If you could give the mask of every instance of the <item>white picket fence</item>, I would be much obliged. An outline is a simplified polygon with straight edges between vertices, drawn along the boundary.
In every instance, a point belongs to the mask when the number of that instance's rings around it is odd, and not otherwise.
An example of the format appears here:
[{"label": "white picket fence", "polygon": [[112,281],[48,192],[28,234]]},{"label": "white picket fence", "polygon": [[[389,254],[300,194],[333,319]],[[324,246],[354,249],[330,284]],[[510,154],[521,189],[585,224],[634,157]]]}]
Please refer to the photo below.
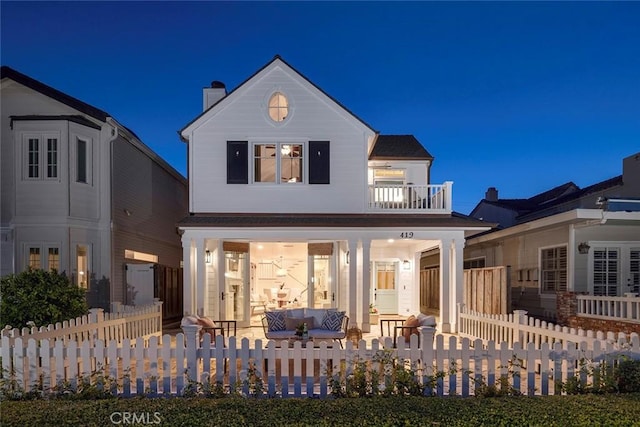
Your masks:
[{"label": "white picket fence", "polygon": [[577,308],[576,312],[577,316],[603,319],[608,320],[616,320],[634,323],[640,323],[640,297],[635,293],[627,293],[622,297],[599,296],[587,295],[576,295],[577,304]]},{"label": "white picket fence", "polygon": [[265,396],[298,397],[327,397],[331,392],[329,371],[349,376],[358,361],[370,361],[375,370],[381,365],[373,360],[385,348],[392,356],[410,363],[420,381],[425,382],[438,371],[445,374],[427,394],[468,396],[474,394],[477,379],[488,385],[493,385],[505,377],[511,386],[527,395],[544,395],[561,393],[554,383],[575,376],[585,376],[580,370],[581,361],[600,362],[604,360],[614,360],[623,356],[640,359],[640,337],[636,334],[615,341],[571,342],[515,343],[475,340],[450,336],[447,341],[443,335],[434,336],[433,328],[420,328],[421,342],[434,344],[420,347],[415,335],[406,346],[403,339],[394,350],[391,338],[385,338],[383,343],[374,339],[369,348],[363,339],[356,348],[349,340],[345,349],[322,342],[316,348],[310,341],[305,348],[297,341],[289,348],[285,342],[280,348],[272,341],[228,338],[226,344],[222,336],[218,336],[212,346],[209,333],[204,335],[204,341],[200,344],[197,324],[183,327],[184,334],[143,339],[104,342],[100,340],[78,342],[49,339],[15,338],[15,346],[9,346],[9,337],[2,336],[2,361],[3,377],[12,379],[26,391],[38,386],[45,390],[66,382],[75,388],[80,377],[86,378],[97,371],[117,381],[118,387],[114,392],[122,396],[143,395],[181,395],[193,381],[214,384],[218,381],[228,389],[238,385],[240,391],[249,395],[252,381],[258,378],[264,383]]},{"label": "white picket fence", "polygon": [[51,340],[59,340],[67,345],[73,342],[80,343],[86,341],[92,343],[97,340],[121,342],[125,339],[135,339],[139,337],[147,339],[153,336],[162,336],[162,302],[156,300],[153,304],[146,306],[141,306],[119,312],[105,313],[103,309],[91,309],[89,314],[81,317],[39,328],[3,329],[0,333],[2,337],[2,352],[4,356],[4,349],[18,345],[16,340],[21,339],[21,345],[26,346],[29,339],[39,341],[44,339]]},{"label": "white picket fence", "polygon": [[527,316],[526,311],[516,310],[511,314],[503,314],[495,315],[479,313],[468,310],[463,304],[459,304],[458,311],[458,335],[472,339],[480,338],[485,344],[489,341],[505,342],[512,347],[516,342],[525,343],[533,343],[536,349],[541,348],[542,344],[547,343],[550,347],[559,342],[563,346],[569,343],[585,342],[591,349],[596,342],[615,341],[628,339],[628,335],[610,332],[586,330],[565,327]]}]

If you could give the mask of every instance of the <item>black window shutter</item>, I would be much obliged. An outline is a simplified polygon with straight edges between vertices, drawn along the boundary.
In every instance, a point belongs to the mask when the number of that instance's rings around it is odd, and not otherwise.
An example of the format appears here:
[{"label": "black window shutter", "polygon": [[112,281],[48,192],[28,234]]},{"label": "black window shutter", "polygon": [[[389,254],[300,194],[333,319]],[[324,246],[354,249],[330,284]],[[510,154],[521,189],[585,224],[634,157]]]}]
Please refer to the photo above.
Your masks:
[{"label": "black window shutter", "polygon": [[330,184],[330,160],[329,141],[309,141],[309,184]]},{"label": "black window shutter", "polygon": [[248,184],[248,141],[227,141],[227,184]]}]

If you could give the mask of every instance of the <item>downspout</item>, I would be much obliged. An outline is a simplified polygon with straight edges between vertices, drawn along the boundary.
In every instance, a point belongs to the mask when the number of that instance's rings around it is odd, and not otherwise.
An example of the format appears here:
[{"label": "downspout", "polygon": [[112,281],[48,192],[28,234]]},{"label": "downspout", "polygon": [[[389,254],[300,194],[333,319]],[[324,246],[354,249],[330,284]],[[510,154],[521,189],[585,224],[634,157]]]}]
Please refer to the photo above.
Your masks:
[{"label": "downspout", "polygon": [[[114,243],[113,233],[114,229],[114,224],[113,219],[114,215],[113,206],[113,194],[114,184],[113,180],[114,174],[113,168],[114,148],[113,144],[119,135],[117,122],[112,117],[107,117],[107,123],[110,127],[110,136],[108,140],[109,146],[109,161],[108,165],[109,173],[109,237],[109,253],[111,285],[110,290],[110,302],[115,301],[115,296],[113,280],[115,276],[114,255],[113,251]],[[126,295],[126,276],[123,271],[123,283],[120,301],[125,303]]]}]

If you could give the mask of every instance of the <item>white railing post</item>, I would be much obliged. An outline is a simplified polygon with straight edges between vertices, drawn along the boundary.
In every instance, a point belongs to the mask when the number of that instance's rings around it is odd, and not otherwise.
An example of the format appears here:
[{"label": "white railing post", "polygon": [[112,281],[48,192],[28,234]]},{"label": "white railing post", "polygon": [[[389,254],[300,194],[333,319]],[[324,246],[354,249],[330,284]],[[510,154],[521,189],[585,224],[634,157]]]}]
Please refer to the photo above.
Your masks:
[{"label": "white railing post", "polygon": [[154,298],[154,304],[157,314],[156,321],[157,323],[156,328],[154,332],[159,332],[161,335],[162,331],[162,310],[163,302],[158,298]]},{"label": "white railing post", "polygon": [[520,325],[526,325],[526,318],[527,310],[514,310],[513,315],[514,313],[514,342],[519,342],[525,345],[520,327]]},{"label": "white railing post", "polygon": [[452,212],[452,188],[453,182],[451,181],[445,181],[444,186],[445,196],[444,205],[442,208],[448,212]]},{"label": "white railing post", "polygon": [[635,319],[639,318],[637,317],[639,313],[634,313],[634,299],[636,299],[635,304],[638,304],[637,300],[638,294],[634,293],[625,293],[625,297],[627,298],[626,304],[626,311],[624,314],[624,318],[627,319]]},{"label": "white railing post", "polygon": [[101,308],[93,308],[89,310],[90,312],[90,323],[95,323],[95,328],[91,338],[95,341],[97,339],[104,340],[105,334],[103,329],[104,315],[104,310]]},{"label": "white railing post", "polygon": [[203,326],[199,325],[183,325],[182,328],[184,332],[186,345],[187,374],[189,379],[194,381],[198,381],[197,370],[197,350],[199,346],[199,332]]},{"label": "white railing post", "polygon": [[461,333],[468,332],[463,328],[463,324],[461,321],[461,314],[465,306],[464,303],[457,303],[457,305],[456,322],[459,333]]},{"label": "white railing post", "polygon": [[111,302],[111,313],[119,313],[122,309],[122,303],[117,301],[113,301],[115,302]]}]

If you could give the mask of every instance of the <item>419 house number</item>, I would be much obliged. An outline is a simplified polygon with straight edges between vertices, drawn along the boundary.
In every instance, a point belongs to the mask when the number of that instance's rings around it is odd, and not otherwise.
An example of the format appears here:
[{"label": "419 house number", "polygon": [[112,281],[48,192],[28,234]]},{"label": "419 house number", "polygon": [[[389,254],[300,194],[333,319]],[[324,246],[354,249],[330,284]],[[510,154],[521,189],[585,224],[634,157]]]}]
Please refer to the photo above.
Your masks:
[{"label": "419 house number", "polygon": [[402,232],[400,235],[401,238],[404,239],[409,239],[413,238],[414,234],[413,232]]}]

